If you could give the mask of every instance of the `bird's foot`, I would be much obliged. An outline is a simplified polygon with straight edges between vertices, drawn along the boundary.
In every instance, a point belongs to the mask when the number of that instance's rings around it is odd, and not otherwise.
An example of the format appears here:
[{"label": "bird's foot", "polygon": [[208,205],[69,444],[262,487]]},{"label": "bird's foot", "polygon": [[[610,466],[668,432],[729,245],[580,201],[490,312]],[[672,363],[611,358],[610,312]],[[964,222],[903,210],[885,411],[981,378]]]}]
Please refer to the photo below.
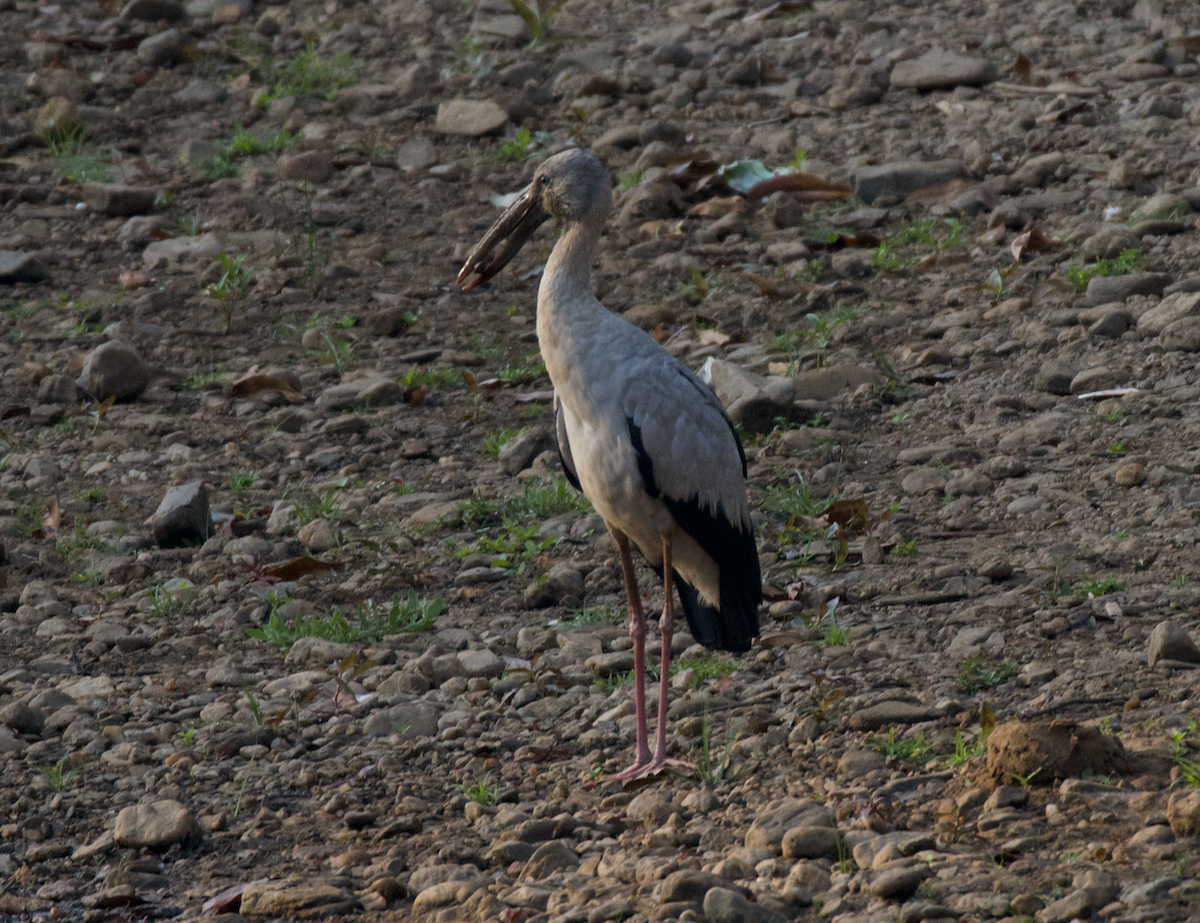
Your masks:
[{"label": "bird's foot", "polygon": [[605,777],[605,781],[616,781],[627,782],[641,780],[655,776],[667,770],[673,771],[681,775],[691,775],[695,770],[694,764],[681,760],[666,758],[652,758],[645,762],[637,763],[620,772]]}]

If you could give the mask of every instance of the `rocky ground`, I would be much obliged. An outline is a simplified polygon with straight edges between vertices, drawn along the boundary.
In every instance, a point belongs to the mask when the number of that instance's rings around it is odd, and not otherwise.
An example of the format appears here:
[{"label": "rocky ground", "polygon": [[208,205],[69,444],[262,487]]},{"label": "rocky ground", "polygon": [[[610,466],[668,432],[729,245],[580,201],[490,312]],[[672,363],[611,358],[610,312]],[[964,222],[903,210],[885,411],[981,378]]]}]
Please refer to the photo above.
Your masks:
[{"label": "rocky ground", "polygon": [[[310,917],[530,921],[1027,920],[1200,921],[1200,717],[1198,636],[1200,471],[1199,8],[1189,0],[663,3],[575,0],[524,19],[496,0],[0,2],[0,918]],[[622,189],[594,272],[600,298],[708,377],[744,433],[767,594],[761,642],[744,658],[714,655],[677,636],[670,749],[697,769],[626,788],[603,777],[632,760],[632,662],[614,543],[559,474],[532,317],[538,270],[555,237],[549,225],[493,285],[463,294],[452,281],[468,250],[545,155],[568,144],[595,151]],[[662,606],[658,582],[643,572],[647,607]]]}]

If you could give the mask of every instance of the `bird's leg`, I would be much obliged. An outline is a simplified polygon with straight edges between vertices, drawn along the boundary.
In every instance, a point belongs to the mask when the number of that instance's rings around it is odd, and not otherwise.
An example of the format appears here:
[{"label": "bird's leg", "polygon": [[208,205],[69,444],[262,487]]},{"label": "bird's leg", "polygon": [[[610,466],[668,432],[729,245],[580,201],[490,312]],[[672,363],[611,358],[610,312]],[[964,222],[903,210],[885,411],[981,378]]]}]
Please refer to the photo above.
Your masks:
[{"label": "bird's leg", "polygon": [[627,537],[620,530],[610,529],[618,546],[623,576],[629,602],[630,632],[634,645],[635,705],[637,728],[636,758],[634,765],[608,778],[624,781],[639,778],[652,761],[648,743],[647,713],[645,697],[645,644],[647,625],[641,602]]},{"label": "bird's leg", "polygon": [[671,542],[669,538],[663,538],[664,609],[660,620],[661,650],[660,673],[660,687],[657,720],[657,739],[655,753],[646,772],[653,772],[664,766],[668,766],[689,770],[695,769],[690,763],[666,758],[666,736],[669,696],[670,664],[674,625],[674,596]]}]

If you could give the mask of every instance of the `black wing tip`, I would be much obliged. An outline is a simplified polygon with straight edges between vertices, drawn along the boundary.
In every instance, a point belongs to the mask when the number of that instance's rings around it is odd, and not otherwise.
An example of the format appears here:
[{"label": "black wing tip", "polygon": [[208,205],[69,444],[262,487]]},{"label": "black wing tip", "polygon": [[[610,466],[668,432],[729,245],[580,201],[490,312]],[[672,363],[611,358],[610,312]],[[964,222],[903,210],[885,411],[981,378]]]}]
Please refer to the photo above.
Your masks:
[{"label": "black wing tip", "polygon": [[[704,602],[700,597],[698,590],[676,576],[676,581],[690,631],[697,642],[710,649],[741,653],[747,652],[760,632],[757,612],[758,604],[754,599],[755,593],[750,586],[737,586],[735,581],[727,581],[733,584],[728,593],[723,585],[720,609]],[[761,587],[755,587],[757,594],[761,598]]]}]

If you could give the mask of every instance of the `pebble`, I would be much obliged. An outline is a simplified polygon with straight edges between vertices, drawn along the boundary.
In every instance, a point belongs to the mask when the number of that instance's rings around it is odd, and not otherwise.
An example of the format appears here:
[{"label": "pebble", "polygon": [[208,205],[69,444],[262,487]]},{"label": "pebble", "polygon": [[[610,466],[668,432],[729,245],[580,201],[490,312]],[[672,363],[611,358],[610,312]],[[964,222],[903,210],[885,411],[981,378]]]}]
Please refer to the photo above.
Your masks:
[{"label": "pebble", "polygon": [[118,814],[115,822],[114,837],[116,844],[126,847],[160,849],[189,840],[199,835],[199,827],[194,817],[186,807],[177,801],[168,799],[124,808]]},{"label": "pebble", "polygon": [[1186,630],[1175,621],[1162,621],[1155,625],[1150,634],[1148,649],[1148,665],[1154,666],[1161,661],[1177,661],[1187,663],[1200,663],[1200,649]]},{"label": "pebble", "polygon": [[163,497],[149,522],[158,545],[165,548],[175,548],[200,544],[209,538],[213,531],[208,495],[205,484],[200,480],[170,488]]},{"label": "pebble", "polygon": [[460,99],[442,103],[438,107],[436,118],[436,129],[439,133],[475,137],[491,134],[500,130],[508,121],[508,114],[498,103],[488,100],[473,100]]}]

